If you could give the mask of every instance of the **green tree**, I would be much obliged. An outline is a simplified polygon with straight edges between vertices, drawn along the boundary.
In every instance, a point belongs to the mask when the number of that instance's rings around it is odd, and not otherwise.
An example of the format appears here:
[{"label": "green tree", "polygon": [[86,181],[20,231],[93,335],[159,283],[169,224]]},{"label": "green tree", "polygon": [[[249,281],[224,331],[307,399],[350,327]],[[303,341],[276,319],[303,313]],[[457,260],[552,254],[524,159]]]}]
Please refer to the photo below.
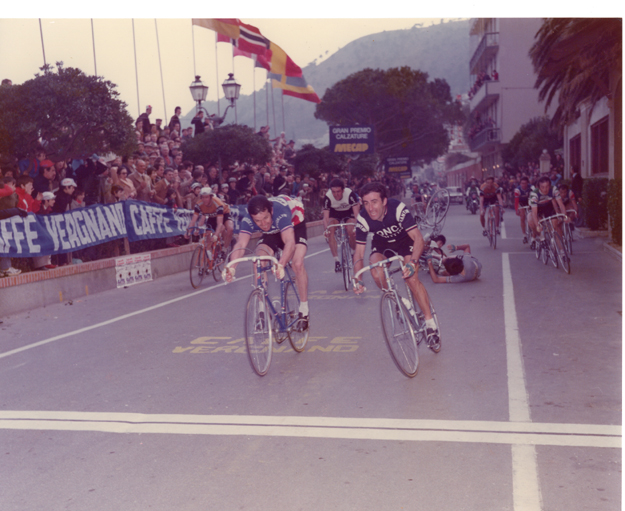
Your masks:
[{"label": "green tree", "polygon": [[544,102],[547,110],[557,93],[558,106],[553,117],[554,124],[560,126],[576,121],[580,104],[587,103],[592,106],[604,96],[613,100],[617,95],[622,97],[622,18],[547,18],[537,33],[535,42],[529,52],[537,75],[536,86],[539,90],[539,99]]},{"label": "green tree", "polygon": [[530,162],[538,162],[543,149],[547,149],[550,155],[554,155],[555,150],[562,148],[562,138],[556,130],[552,126],[549,118],[545,117],[532,119],[528,122],[521,126],[519,130],[505,147],[502,153],[503,160],[507,163],[509,163],[515,168],[526,165]]},{"label": "green tree", "polygon": [[62,62],[56,62],[56,73],[50,65],[42,67],[43,73],[19,85],[0,87],[0,153],[13,155],[20,158],[30,154],[40,142],[44,147],[49,158],[56,160],[79,157],[95,153],[102,154],[113,152],[120,154],[128,154],[133,150],[135,143],[133,120],[126,110],[126,104],[118,99],[119,93],[115,90],[116,85],[97,76],[89,76],[74,68],[64,68]]},{"label": "green tree", "polygon": [[449,137],[444,125],[462,122],[463,116],[460,105],[452,99],[449,86],[445,80],[437,79],[429,82],[427,73],[405,67],[383,70],[364,69],[345,78],[326,90],[321,103],[316,106],[315,117],[325,121],[330,125],[373,125],[375,130],[375,149],[381,160],[389,156],[409,155],[414,163],[428,163],[446,152],[449,142]]},{"label": "green tree", "polygon": [[272,150],[270,144],[262,137],[258,135],[250,128],[246,126],[231,124],[213,130],[209,130],[195,137],[181,147],[184,156],[195,164],[203,165],[208,163],[217,165],[221,161],[222,168],[226,168],[236,163],[245,163],[263,165],[269,162],[272,156]]},{"label": "green tree", "polygon": [[301,175],[308,174],[316,178],[320,172],[337,173],[341,171],[345,164],[342,156],[336,155],[330,152],[327,147],[323,149],[319,149],[311,144],[305,144],[297,153],[294,161],[295,171]]}]

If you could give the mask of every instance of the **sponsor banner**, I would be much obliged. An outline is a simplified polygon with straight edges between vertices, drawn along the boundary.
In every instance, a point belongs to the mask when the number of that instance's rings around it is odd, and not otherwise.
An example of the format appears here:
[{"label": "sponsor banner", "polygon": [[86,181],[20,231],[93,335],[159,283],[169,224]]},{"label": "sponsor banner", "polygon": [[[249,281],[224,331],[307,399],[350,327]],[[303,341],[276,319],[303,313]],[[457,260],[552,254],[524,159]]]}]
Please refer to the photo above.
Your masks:
[{"label": "sponsor banner", "polygon": [[65,253],[75,251],[117,239],[128,237],[129,241],[137,241],[147,239],[171,237],[185,233],[193,211],[179,209],[177,210],[146,202],[128,200],[112,204],[104,205],[100,204],[74,210],[62,214],[40,215],[29,213],[27,217],[16,216],[0,221],[0,257],[30,257]]},{"label": "sponsor banner", "polygon": [[331,126],[329,138],[330,146],[330,151],[335,153],[352,154],[370,154],[374,153],[374,130],[373,126]]},{"label": "sponsor banner", "polygon": [[151,253],[144,253],[142,254],[132,255],[116,259],[116,276],[117,288],[127,287],[131,285],[147,282],[152,280],[151,261]]},{"label": "sponsor banner", "polygon": [[409,156],[399,156],[397,157],[390,157],[386,158],[385,163],[385,168],[386,172],[395,176],[400,177],[411,177],[412,174]]}]

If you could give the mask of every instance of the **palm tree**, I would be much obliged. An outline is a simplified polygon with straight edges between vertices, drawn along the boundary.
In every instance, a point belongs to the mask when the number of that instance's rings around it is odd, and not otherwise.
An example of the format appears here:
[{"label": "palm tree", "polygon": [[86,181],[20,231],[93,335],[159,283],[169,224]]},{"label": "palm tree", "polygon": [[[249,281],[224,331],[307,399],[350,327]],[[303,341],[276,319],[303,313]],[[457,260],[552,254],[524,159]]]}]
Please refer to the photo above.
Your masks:
[{"label": "palm tree", "polygon": [[558,106],[553,117],[553,124],[560,127],[574,122],[578,115],[580,105],[586,103],[592,108],[602,97],[607,97],[612,109],[615,103],[620,106],[622,98],[621,86],[622,80],[622,20],[618,18],[547,18],[536,35],[536,40],[529,53],[537,75],[535,87],[539,89],[539,100],[545,102],[545,111],[558,93]]}]

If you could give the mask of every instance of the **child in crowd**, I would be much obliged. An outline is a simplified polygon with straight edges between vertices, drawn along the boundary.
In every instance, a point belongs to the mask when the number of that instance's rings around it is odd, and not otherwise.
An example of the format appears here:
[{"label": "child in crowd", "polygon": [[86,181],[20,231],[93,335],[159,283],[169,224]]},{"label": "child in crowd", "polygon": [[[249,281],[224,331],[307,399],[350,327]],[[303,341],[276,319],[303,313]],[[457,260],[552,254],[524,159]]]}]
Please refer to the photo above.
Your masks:
[{"label": "child in crowd", "polygon": [[70,208],[71,210],[78,209],[84,207],[85,207],[84,199],[85,195],[85,191],[80,188],[76,188],[76,189],[73,194],[71,203]]}]

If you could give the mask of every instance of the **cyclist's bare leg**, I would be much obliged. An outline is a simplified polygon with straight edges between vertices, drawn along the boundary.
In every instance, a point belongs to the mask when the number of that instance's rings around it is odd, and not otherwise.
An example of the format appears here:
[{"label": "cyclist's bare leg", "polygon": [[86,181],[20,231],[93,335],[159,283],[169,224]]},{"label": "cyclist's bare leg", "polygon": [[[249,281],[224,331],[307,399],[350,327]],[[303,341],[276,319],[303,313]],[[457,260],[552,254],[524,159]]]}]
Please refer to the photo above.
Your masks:
[{"label": "cyclist's bare leg", "polygon": [[223,234],[224,244],[224,250],[226,254],[230,251],[230,246],[233,234],[234,225],[232,220],[228,219],[224,224],[225,229]]},{"label": "cyclist's bare leg", "polygon": [[[334,258],[338,257],[336,234],[337,228],[333,228],[329,230],[328,241],[332,255]],[[328,226],[335,225],[340,222],[334,218],[330,218],[328,222]]]},{"label": "cyclist's bare leg", "polygon": [[295,275],[296,282],[301,302],[307,302],[308,278],[304,263],[305,256],[307,252],[307,246],[302,244],[296,244],[294,253],[291,262]]},{"label": "cyclist's bare leg", "polygon": [[352,250],[355,250],[356,244],[356,236],[355,229],[356,219],[354,218],[349,218],[344,221],[347,223],[354,224],[351,226],[346,228],[349,238],[349,243]]},{"label": "cyclist's bare leg", "polygon": [[[274,254],[273,250],[268,246],[264,244],[259,244],[261,245],[257,245],[254,251],[255,255],[260,256],[273,256]],[[263,280],[266,285],[267,273],[263,272],[262,276],[264,280]],[[256,267],[254,264],[254,280],[255,282],[257,277],[256,272]],[[271,264],[267,261],[265,261],[266,264]]]},{"label": "cyclist's bare leg", "polygon": [[524,209],[519,209],[519,213],[521,229],[524,236],[526,235],[526,210]]},{"label": "cyclist's bare leg", "polygon": [[[405,280],[414,297],[426,320],[432,319],[432,315],[430,309],[430,303],[427,291],[425,287],[418,277],[418,267],[413,276],[406,279]],[[404,256],[404,263],[406,264],[411,260],[411,256]]]},{"label": "cyclist's bare leg", "polygon": [[482,211],[480,211],[480,221],[483,229],[485,229],[485,216],[486,208]]}]

